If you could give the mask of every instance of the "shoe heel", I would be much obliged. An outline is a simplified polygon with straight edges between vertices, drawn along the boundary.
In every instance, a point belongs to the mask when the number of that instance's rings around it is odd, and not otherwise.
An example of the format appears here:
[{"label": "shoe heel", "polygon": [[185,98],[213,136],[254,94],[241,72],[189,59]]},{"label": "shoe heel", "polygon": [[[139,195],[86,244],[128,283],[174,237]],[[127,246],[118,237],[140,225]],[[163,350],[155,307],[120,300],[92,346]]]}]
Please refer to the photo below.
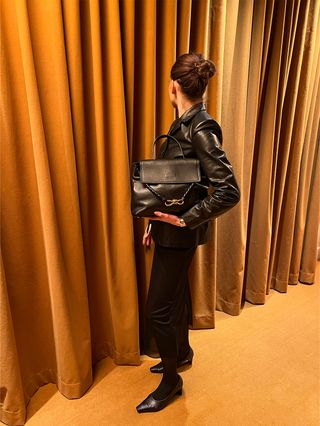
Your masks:
[{"label": "shoe heel", "polygon": [[182,395],[182,387],[181,389],[177,391],[178,396],[179,395]]}]

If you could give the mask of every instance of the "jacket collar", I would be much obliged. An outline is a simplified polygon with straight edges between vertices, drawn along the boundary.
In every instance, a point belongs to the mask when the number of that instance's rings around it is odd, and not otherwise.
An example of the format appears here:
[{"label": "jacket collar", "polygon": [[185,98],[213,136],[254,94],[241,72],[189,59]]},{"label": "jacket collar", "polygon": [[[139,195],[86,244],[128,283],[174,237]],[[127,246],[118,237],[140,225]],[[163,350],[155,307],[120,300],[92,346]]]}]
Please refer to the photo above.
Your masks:
[{"label": "jacket collar", "polygon": [[205,104],[202,100],[200,103],[195,104],[190,108],[184,112],[181,116],[174,121],[171,126],[168,133],[172,134],[180,128],[181,124],[181,123],[185,123],[189,121],[195,114],[201,110],[206,110]]}]

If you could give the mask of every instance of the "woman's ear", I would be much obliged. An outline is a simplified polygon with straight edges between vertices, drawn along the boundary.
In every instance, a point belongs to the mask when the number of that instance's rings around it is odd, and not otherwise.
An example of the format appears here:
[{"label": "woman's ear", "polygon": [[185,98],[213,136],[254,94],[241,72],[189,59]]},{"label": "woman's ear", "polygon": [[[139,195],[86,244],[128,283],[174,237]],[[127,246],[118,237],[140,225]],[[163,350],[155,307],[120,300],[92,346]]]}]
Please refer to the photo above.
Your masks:
[{"label": "woman's ear", "polygon": [[172,81],[172,87],[171,89],[172,93],[176,95],[177,93],[177,82],[173,80]]}]

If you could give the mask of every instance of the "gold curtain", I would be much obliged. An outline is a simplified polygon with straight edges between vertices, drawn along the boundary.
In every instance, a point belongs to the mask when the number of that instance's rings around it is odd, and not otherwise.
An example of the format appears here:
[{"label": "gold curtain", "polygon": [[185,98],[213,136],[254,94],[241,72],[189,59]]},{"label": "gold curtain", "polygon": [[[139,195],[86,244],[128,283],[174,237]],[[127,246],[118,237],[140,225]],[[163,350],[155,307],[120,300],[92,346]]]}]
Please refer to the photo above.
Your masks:
[{"label": "gold curtain", "polygon": [[26,405],[39,386],[52,381],[67,398],[80,398],[92,384],[94,364],[101,358],[111,356],[116,364],[138,365],[143,332],[144,310],[153,251],[144,249],[141,243],[145,221],[132,219],[130,211],[130,165],[132,161],[151,157],[152,142],[159,133],[166,132],[175,116],[167,94],[170,68],[177,55],[192,50],[201,51],[217,64],[217,74],[209,84],[207,110],[222,126],[224,148],[234,168],[241,191],[241,202],[232,210],[214,221],[214,239],[198,249],[189,274],[194,312],[194,328],[215,328],[214,313],[216,309],[239,316],[244,301],[262,305],[271,288],[285,293],[289,284],[314,283],[320,204],[319,120],[320,116],[320,0],[264,0],[1,0],[1,325],[1,421],[11,425],[23,424],[26,416]]}]

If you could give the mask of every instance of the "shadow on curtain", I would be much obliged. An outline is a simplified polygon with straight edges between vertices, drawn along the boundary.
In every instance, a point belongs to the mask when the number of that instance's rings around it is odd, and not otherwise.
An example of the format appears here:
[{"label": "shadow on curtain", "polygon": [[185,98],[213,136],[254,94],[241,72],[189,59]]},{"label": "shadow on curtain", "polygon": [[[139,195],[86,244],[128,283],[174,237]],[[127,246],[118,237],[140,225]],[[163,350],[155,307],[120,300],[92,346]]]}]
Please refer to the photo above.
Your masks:
[{"label": "shadow on curtain", "polygon": [[52,381],[66,398],[80,398],[90,387],[93,380],[93,367],[102,357],[111,356],[116,364],[139,365],[140,346],[143,350],[144,313],[153,249],[146,251],[141,244],[145,223],[131,218],[129,177],[131,161],[151,157],[152,143],[157,134],[167,132],[175,115],[166,95],[170,68],[177,55],[192,50],[201,51],[216,63],[218,71],[208,91],[207,110],[222,126],[225,150],[234,168],[242,195],[241,203],[227,214],[214,221],[214,239],[208,244],[198,248],[190,273],[195,328],[215,328],[214,313],[216,309],[239,316],[244,301],[262,305],[271,289],[286,293],[289,284],[312,284],[315,276],[320,193],[319,127],[320,105],[320,44],[319,1],[164,0],[51,1],[1,0],[1,129],[2,143],[1,228],[1,421],[11,425],[24,424],[26,416],[26,405],[39,386]]}]

